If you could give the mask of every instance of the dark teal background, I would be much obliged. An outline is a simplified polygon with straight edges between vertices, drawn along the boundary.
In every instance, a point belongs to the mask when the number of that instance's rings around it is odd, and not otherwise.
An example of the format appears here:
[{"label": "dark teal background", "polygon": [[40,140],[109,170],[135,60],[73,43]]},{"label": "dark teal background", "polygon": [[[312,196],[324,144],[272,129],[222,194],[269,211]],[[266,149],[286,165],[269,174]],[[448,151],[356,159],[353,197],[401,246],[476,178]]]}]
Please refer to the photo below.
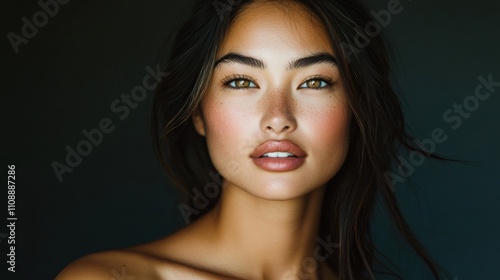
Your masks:
[{"label": "dark teal background", "polygon": [[[8,164],[16,164],[17,179],[16,274],[6,274],[6,239],[0,239],[0,279],[51,279],[68,263],[88,253],[133,245],[156,239],[172,232],[185,224],[177,207],[180,201],[154,157],[149,132],[149,114],[152,93],[122,120],[110,108],[111,103],[142,83],[146,66],[154,67],[162,45],[188,14],[191,1],[70,1],[25,45],[15,54],[7,39],[7,32],[21,33],[23,15],[29,18],[40,9],[36,1],[18,1],[2,5],[1,73],[2,123],[2,165],[6,174]],[[450,272],[448,279],[500,279],[498,268],[500,261],[500,163],[499,87],[454,130],[443,117],[444,113],[474,93],[479,76],[487,77],[491,74],[494,81],[500,81],[500,3],[493,1],[445,1],[414,0],[401,2],[402,12],[392,17],[389,25],[383,29],[395,49],[394,64],[396,86],[406,113],[409,131],[418,139],[429,138],[433,129],[442,128],[448,139],[436,146],[437,152],[446,156],[470,161],[466,164],[446,163],[428,160],[416,167],[408,182],[397,184],[395,190],[408,221],[434,258]],[[116,127],[72,172],[63,175],[63,181],[59,182],[51,167],[53,161],[65,162],[67,144],[74,148],[84,137],[81,131],[97,128],[100,120],[108,117]],[[430,279],[419,260],[407,252],[404,243],[388,232],[389,227],[382,218],[377,220],[375,234],[380,246],[399,266],[404,279]],[[385,8],[388,1],[371,1],[367,3],[375,12]],[[6,187],[5,192],[1,208],[6,209]],[[2,225],[0,233],[8,232]]]}]

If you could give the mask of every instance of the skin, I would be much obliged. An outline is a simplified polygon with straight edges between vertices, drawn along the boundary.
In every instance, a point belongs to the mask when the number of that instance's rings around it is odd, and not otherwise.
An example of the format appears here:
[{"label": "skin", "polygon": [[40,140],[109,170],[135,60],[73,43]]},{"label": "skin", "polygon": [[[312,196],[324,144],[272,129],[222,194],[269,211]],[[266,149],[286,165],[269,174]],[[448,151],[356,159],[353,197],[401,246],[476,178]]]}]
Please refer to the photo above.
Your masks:
[{"label": "skin", "polygon": [[[231,52],[261,60],[265,67],[255,67],[233,61],[221,61],[216,67],[207,92],[198,111],[192,118],[197,132],[206,137],[210,155],[213,163],[224,178],[223,189],[220,202],[211,212],[174,234],[153,242],[132,248],[89,255],[71,264],[61,272],[57,279],[112,279],[118,275],[125,279],[186,279],[337,279],[321,260],[316,269],[306,266],[304,260],[314,256],[324,185],[342,166],[348,151],[349,135],[348,130],[351,114],[347,105],[346,95],[337,66],[329,62],[315,63],[306,67],[289,68],[293,61],[319,53],[335,56],[323,27],[296,4],[271,4],[262,3],[250,5],[242,12],[231,26],[219,50],[218,59]],[[299,146],[308,156],[299,168],[284,172],[272,172],[261,169],[252,162],[250,155],[259,145],[268,140],[289,140]],[[234,89],[237,84],[243,88]]]}]

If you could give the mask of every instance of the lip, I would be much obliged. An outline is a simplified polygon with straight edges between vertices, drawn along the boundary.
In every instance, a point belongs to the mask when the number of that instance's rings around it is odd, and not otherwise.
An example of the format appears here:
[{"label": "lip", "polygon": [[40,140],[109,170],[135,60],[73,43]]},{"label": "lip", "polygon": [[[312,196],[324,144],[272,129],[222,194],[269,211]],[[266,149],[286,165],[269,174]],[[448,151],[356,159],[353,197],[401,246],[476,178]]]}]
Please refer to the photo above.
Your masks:
[{"label": "lip", "polygon": [[[256,148],[250,156],[255,164],[260,168],[267,171],[281,172],[290,171],[296,169],[302,165],[305,161],[307,154],[298,146],[292,142],[287,140],[271,140],[265,142]],[[285,152],[290,153],[294,155],[293,157],[275,158],[267,157],[263,157],[263,155],[270,152]]]}]

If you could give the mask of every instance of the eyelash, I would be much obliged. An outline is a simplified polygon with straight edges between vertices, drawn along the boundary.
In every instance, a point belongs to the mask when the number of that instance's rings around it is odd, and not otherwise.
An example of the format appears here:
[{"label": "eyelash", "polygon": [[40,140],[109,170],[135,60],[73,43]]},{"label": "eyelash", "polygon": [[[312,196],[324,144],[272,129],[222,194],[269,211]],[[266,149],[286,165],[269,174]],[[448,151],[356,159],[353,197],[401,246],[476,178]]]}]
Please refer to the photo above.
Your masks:
[{"label": "eyelash", "polygon": [[[251,88],[259,88],[253,79],[247,76],[243,75],[232,75],[223,79],[221,82],[224,87],[235,90],[239,90]],[[248,81],[254,84],[256,86],[252,87],[242,88],[235,87],[230,85],[231,83],[236,81],[239,80],[243,80]]]},{"label": "eyelash", "polygon": [[[236,74],[227,77],[221,80],[222,85],[227,88],[235,90],[239,90],[253,88],[259,88],[253,79],[247,76],[243,75],[236,75]],[[327,85],[318,88],[308,88],[310,89],[318,90],[327,88],[331,88],[334,83],[335,82],[332,82],[331,78],[319,75],[315,75],[306,79],[305,81],[300,84],[298,88],[307,88],[309,87],[302,87],[302,85],[314,80],[318,80],[320,83],[323,82]],[[245,80],[255,85],[253,86],[239,88],[235,86],[231,86],[230,84],[238,80]]]},{"label": "eyelash", "polygon": [[[331,88],[334,83],[331,78],[319,75],[315,75],[306,79],[306,80],[299,85],[299,88],[305,88],[318,90],[327,88]],[[316,80],[320,82],[324,82],[326,85],[322,87],[317,88],[313,88],[303,87],[301,86],[313,80]]]}]

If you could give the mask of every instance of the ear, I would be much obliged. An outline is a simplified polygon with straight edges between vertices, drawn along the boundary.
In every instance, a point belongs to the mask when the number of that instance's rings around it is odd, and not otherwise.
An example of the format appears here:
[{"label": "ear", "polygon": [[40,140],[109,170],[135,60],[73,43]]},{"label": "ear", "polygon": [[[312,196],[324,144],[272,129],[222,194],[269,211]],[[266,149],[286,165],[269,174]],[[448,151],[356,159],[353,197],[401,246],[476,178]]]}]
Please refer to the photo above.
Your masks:
[{"label": "ear", "polygon": [[193,114],[192,119],[195,129],[201,136],[205,136],[205,124],[203,116],[201,111],[200,108],[197,108]]}]

